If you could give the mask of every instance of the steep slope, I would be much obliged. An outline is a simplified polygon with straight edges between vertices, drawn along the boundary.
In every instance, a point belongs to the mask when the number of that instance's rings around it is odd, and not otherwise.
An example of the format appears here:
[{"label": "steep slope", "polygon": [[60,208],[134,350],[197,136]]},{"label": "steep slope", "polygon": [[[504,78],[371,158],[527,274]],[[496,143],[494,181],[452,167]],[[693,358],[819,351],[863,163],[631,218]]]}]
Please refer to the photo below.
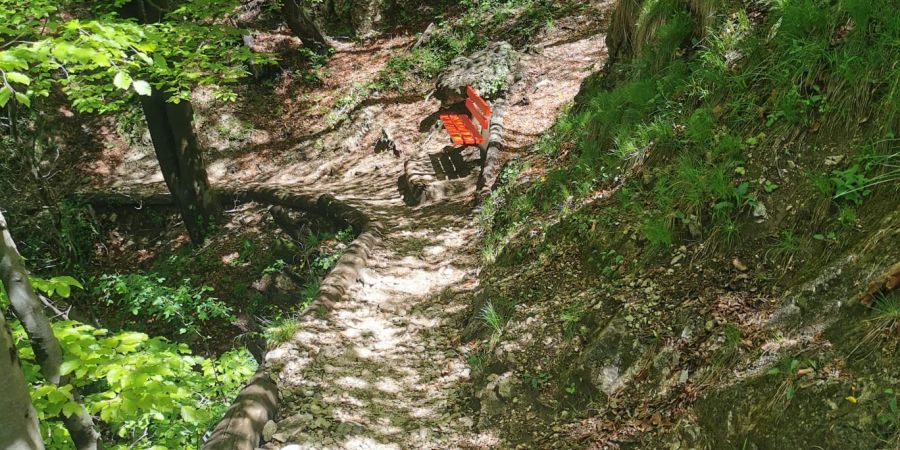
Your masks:
[{"label": "steep slope", "polygon": [[482,209],[484,270],[467,321],[480,426],[499,429],[509,441],[524,448],[898,448],[899,302],[896,290],[900,212],[897,206],[898,56],[900,36],[896,2],[725,2],[658,0],[618,2],[607,39],[612,63],[585,83],[572,110],[532,150],[508,164],[491,201]]}]

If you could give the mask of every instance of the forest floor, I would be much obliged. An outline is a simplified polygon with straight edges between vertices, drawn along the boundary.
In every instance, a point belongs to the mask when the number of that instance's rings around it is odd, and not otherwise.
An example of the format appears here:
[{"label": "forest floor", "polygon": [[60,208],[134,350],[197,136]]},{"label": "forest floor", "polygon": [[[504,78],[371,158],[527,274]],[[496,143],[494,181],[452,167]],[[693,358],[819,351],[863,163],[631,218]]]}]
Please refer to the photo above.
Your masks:
[{"label": "forest floor", "polygon": [[[502,446],[499,436],[474,432],[477,421],[465,403],[462,386],[470,374],[458,326],[467,304],[462,293],[475,290],[481,262],[472,198],[475,185],[440,202],[410,208],[403,200],[398,184],[406,161],[430,162],[446,151],[449,140],[443,130],[435,132],[426,123],[439,109],[439,103],[425,93],[370,99],[358,87],[373,79],[391,56],[405,51],[412,38],[401,37],[365,43],[341,44],[324,69],[328,75],[319,86],[295,94],[297,86],[291,79],[252,89],[246,103],[216,110],[220,105],[199,93],[195,100],[203,142],[212,185],[230,185],[249,182],[311,194],[331,193],[381,224],[381,235],[356,283],[330,313],[302,316],[300,329],[291,340],[271,350],[266,359],[279,381],[283,397],[276,429],[267,449],[331,448],[376,449],[479,448]],[[507,157],[534,144],[553,123],[560,110],[574,99],[584,78],[599,68],[605,56],[604,38],[596,17],[590,12],[558,21],[521,56],[521,77],[511,89],[505,118]],[[159,189],[161,179],[151,154],[114,141],[105,151],[103,159],[89,167],[105,190],[134,190],[138,182]],[[218,145],[217,136],[233,118],[250,123],[241,146]],[[373,150],[383,128],[392,129],[401,156]]]}]

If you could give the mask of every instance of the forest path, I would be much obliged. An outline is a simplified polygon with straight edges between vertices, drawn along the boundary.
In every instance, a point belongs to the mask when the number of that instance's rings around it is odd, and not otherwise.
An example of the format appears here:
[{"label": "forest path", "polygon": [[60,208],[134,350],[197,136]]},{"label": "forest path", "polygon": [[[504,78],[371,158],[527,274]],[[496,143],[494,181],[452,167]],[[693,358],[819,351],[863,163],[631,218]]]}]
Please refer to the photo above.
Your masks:
[{"label": "forest path", "polygon": [[[279,188],[313,195],[331,193],[379,223],[379,238],[372,244],[367,264],[330,312],[301,316],[299,332],[267,354],[267,364],[283,395],[275,432],[266,449],[407,449],[506,448],[490,431],[476,432],[477,419],[463,401],[469,370],[459,338],[467,296],[458,294],[475,289],[481,263],[472,200],[475,185],[439,202],[410,208],[403,200],[398,185],[406,161],[424,162],[426,168],[450,147],[449,136],[424,125],[440,108],[439,102],[425,94],[369,99],[359,89],[374,78],[391,56],[405,52],[411,38],[398,37],[365,44],[342,44],[328,64],[323,85],[310,89],[284,83],[247,93],[248,105],[224,106],[195,93],[197,127],[213,186],[252,184]],[[510,90],[504,119],[507,154],[524,151],[552,126],[561,108],[573,100],[584,78],[599,69],[606,53],[599,11],[608,10],[609,0],[600,0],[578,15],[560,19],[533,39],[534,45],[521,56],[521,77]],[[118,142],[105,156],[89,166],[100,189],[105,191],[145,189],[159,191],[162,179],[151,149]],[[246,146],[219,147],[222,130],[230,128],[235,116],[253,124]],[[401,156],[372,151],[383,128],[391,128]],[[346,104],[341,99],[362,97]]]},{"label": "forest path", "polygon": [[[470,202],[472,189],[437,204],[411,208],[403,203],[396,184],[404,166],[392,154],[373,154],[373,140],[379,129],[357,122],[371,119],[378,127],[391,127],[399,137],[398,142],[406,158],[425,158],[443,150],[449,140],[442,130],[429,139],[429,132],[418,130],[419,121],[438,110],[435,101],[422,100],[412,103],[378,106],[375,114],[362,111],[344,125],[344,130],[371,129],[349,149],[326,166],[286,169],[266,181],[286,188],[305,185],[321,192],[331,192],[381,224],[381,239],[374,245],[368,263],[342,301],[326,314],[304,316],[301,329],[292,340],[271,351],[266,358],[276,374],[283,395],[277,430],[267,449],[412,449],[487,448],[499,446],[499,440],[489,432],[475,433],[476,419],[455,396],[470,374],[459,339],[459,319],[466,307],[465,296],[456,294],[476,288],[480,259],[477,244],[477,232]],[[563,30],[522,57],[522,79],[511,89],[505,121],[508,147],[518,150],[534,143],[554,122],[559,109],[573,99],[585,77],[597,69],[606,53],[602,34],[574,38]]]}]

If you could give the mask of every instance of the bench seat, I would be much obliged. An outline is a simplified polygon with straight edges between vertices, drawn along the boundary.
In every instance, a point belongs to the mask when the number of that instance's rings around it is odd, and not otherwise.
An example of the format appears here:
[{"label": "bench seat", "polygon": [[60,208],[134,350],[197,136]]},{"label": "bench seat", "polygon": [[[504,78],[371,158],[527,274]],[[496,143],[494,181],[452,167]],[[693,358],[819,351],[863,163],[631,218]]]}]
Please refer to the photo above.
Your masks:
[{"label": "bench seat", "polygon": [[[489,127],[492,110],[485,100],[480,97],[471,86],[467,86],[466,90],[467,94],[465,102],[465,106],[471,116],[471,118],[465,114],[451,113],[447,112],[439,115],[440,118],[454,145],[481,145],[485,143],[485,139],[484,134]],[[477,121],[480,126],[480,130],[473,121]]]},{"label": "bench seat", "polygon": [[454,145],[480,145],[484,143],[484,139],[481,133],[477,130],[469,117],[464,114],[447,113],[439,116],[451,138]]}]

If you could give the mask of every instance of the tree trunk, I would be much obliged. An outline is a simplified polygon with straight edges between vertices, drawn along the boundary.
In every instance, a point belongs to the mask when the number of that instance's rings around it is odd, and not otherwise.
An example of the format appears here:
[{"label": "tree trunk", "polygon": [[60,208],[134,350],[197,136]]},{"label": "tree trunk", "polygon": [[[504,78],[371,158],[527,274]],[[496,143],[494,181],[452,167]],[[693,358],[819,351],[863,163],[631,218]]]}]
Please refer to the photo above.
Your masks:
[{"label": "tree trunk", "polygon": [[332,47],[327,37],[316,22],[312,18],[303,0],[284,0],[282,11],[285,22],[294,34],[303,41],[303,44],[317,50],[325,50]]},{"label": "tree trunk", "polygon": [[0,448],[8,450],[43,450],[44,446],[40,434],[36,412],[31,402],[24,376],[10,332],[2,312],[0,310],[0,393],[0,425]]},{"label": "tree trunk", "polygon": [[[37,362],[45,379],[57,386],[69,384],[68,377],[61,376],[60,369],[63,359],[59,343],[52,331],[49,320],[44,313],[42,304],[30,283],[23,259],[19,253],[10,233],[4,216],[0,212],[0,280],[5,288],[14,313],[21,322],[27,334]],[[80,412],[69,417],[64,422],[77,449],[82,450],[95,450],[99,448],[99,434],[95,430],[92,418],[81,405]],[[80,403],[77,392],[73,389],[72,400]]]},{"label": "tree trunk", "polygon": [[[213,223],[220,214],[221,210],[209,185],[208,178],[197,139],[193,129],[193,111],[190,102],[182,101],[177,104],[169,102],[170,96],[153,88],[151,96],[141,96],[140,99],[155,151],[165,183],[172,194],[188,232],[191,241],[196,245],[202,244]],[[131,0],[120,7],[119,12],[123,17],[134,18],[144,24],[160,22],[171,7],[169,0]]]},{"label": "tree trunk", "polygon": [[151,96],[141,97],[141,102],[155,151],[165,182],[173,197],[183,219],[191,240],[196,245],[202,244],[211,227],[221,212],[220,207],[210,186],[197,139],[192,126],[193,112],[190,102],[183,101],[177,104],[169,102],[166,94],[154,89]]}]

